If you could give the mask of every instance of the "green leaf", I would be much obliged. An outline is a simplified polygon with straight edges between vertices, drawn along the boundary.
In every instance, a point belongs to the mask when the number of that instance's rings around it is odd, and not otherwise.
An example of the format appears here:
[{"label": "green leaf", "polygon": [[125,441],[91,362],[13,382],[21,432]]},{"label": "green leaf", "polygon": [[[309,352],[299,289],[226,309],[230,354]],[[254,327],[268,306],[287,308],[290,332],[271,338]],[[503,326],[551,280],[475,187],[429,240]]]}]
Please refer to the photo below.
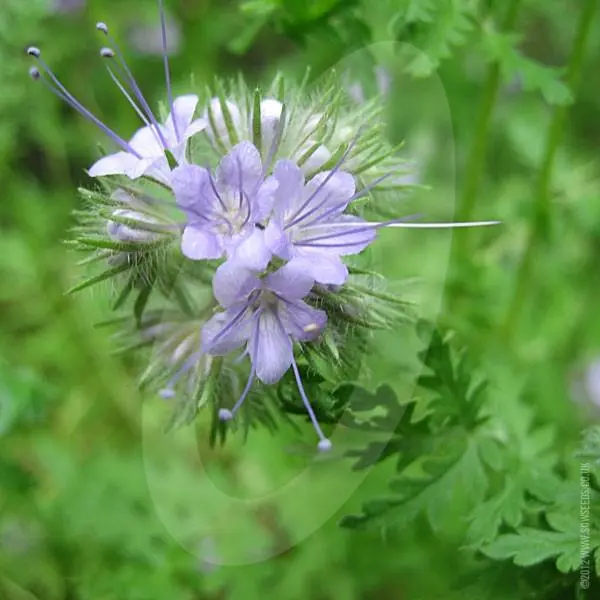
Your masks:
[{"label": "green leaf", "polygon": [[554,105],[567,105],[573,103],[573,97],[569,88],[559,79],[562,73],[561,69],[554,68],[546,66],[526,57],[518,51],[519,37],[513,34],[501,33],[488,28],[482,38],[483,50],[489,59],[499,64],[505,82],[510,83],[517,78],[522,84],[523,88],[527,91],[539,91],[547,102]]}]

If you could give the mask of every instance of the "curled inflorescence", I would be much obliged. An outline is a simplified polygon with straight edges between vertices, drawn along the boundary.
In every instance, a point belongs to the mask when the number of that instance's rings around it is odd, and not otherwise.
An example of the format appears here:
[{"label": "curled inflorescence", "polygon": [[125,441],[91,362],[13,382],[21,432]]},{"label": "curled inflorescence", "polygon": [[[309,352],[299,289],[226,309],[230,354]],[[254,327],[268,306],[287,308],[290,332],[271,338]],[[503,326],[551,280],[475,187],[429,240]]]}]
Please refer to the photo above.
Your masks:
[{"label": "curled inflorescence", "polygon": [[[406,163],[386,140],[380,101],[347,102],[344,87],[333,78],[331,84],[310,96],[305,84],[293,87],[280,76],[266,92],[249,89],[241,80],[228,86],[219,84],[203,97],[194,94],[172,97],[164,13],[159,1],[168,111],[163,116],[152,110],[106,23],[96,25],[107,45],[99,50],[108,74],[144,125],[128,141],[100,120],[66,89],[35,46],[27,51],[36,63],[29,74],[98,127],[120,150],[104,156],[90,167],[89,176],[99,179],[100,191],[82,191],[87,203],[80,213],[75,246],[94,252],[86,262],[99,262],[108,268],[75,288],[113,278],[120,283],[115,308],[121,308],[134,293],[134,330],[142,343],[153,343],[156,352],[143,378],[144,383],[159,388],[163,399],[183,398],[189,416],[211,402],[220,421],[233,419],[252,392],[256,380],[273,387],[290,372],[303,405],[319,437],[319,449],[328,450],[332,444],[322,431],[302,378],[316,353],[338,365],[349,364],[348,353],[362,351],[365,337],[355,334],[357,326],[365,332],[397,323],[402,302],[364,282],[367,272],[349,268],[346,257],[360,254],[375,240],[378,229],[385,227],[446,227],[480,225],[488,223],[419,223],[406,218],[372,221],[364,218],[365,210],[379,193],[386,199],[406,187]],[[154,310],[148,300],[156,288],[173,304],[168,310]]]}]

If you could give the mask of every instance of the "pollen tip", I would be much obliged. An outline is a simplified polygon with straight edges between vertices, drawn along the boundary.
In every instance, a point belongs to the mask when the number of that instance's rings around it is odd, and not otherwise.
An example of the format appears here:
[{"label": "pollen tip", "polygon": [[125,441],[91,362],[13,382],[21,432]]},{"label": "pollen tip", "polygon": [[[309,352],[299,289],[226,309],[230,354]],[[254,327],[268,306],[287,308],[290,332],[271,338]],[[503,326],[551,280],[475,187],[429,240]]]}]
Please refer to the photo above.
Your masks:
[{"label": "pollen tip", "polygon": [[34,46],[32,46],[27,49],[27,54],[30,56],[37,58],[41,55],[41,52],[39,48]]},{"label": "pollen tip", "polygon": [[332,447],[333,445],[332,443],[329,439],[325,438],[321,440],[320,440],[318,444],[318,449],[323,452],[329,451]]},{"label": "pollen tip", "polygon": [[111,48],[105,47],[100,50],[100,56],[104,58],[113,58],[115,55],[115,53]]},{"label": "pollen tip", "polygon": [[32,67],[29,69],[29,73],[30,77],[34,80],[36,80],[40,79],[41,75],[39,69],[36,68],[36,67]]},{"label": "pollen tip", "polygon": [[108,35],[108,26],[103,22],[97,22],[96,27],[96,29],[100,31],[106,35],[107,33]]},{"label": "pollen tip", "polygon": [[164,399],[172,399],[176,394],[174,389],[170,388],[165,388],[159,391],[159,396]]},{"label": "pollen tip", "polygon": [[220,421],[229,421],[233,419],[233,414],[230,410],[226,409],[220,409],[218,415]]}]

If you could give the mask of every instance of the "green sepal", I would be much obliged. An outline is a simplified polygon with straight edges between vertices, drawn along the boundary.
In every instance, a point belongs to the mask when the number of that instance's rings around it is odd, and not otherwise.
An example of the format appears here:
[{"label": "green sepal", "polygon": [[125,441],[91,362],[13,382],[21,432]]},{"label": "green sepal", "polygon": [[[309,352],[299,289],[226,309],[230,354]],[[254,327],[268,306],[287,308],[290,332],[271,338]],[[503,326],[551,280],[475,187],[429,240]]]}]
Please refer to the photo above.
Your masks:
[{"label": "green sepal", "polygon": [[261,94],[259,89],[257,88],[254,93],[252,117],[252,123],[253,143],[262,155],[262,126],[261,103]]},{"label": "green sepal", "polygon": [[132,268],[128,262],[125,263],[107,270],[95,276],[88,278],[67,290],[66,294],[69,295],[78,292],[91,286],[114,277]]},{"label": "green sepal", "polygon": [[170,169],[172,170],[179,166],[178,162],[173,154],[170,149],[165,149],[164,152],[166,158]]}]

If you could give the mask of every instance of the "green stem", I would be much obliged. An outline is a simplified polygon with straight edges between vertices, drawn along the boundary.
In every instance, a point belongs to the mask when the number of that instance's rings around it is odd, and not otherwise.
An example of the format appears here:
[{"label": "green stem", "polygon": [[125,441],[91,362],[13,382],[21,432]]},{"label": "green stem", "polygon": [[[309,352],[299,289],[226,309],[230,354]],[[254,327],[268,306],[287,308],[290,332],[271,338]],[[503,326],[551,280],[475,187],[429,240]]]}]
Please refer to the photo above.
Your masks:
[{"label": "green stem", "polygon": [[[554,109],[548,133],[541,167],[538,176],[535,191],[534,218],[530,229],[526,248],[518,268],[516,285],[514,294],[508,309],[504,325],[504,330],[507,336],[518,319],[525,300],[528,284],[531,279],[531,270],[538,246],[547,236],[549,225],[551,208],[550,201],[550,189],[555,158],[561,142],[564,129],[564,123],[568,110],[566,106],[558,106]],[[569,61],[567,75],[567,83],[571,90],[574,90],[581,73],[588,38],[590,33],[594,15],[597,8],[598,0],[586,0],[581,13],[572,53]]]},{"label": "green stem", "polygon": [[[458,210],[458,220],[463,221],[470,219],[474,208],[480,184],[484,170],[486,151],[491,121],[501,79],[500,62],[496,61],[490,65],[477,118],[474,138],[467,162],[466,179]],[[513,29],[520,8],[521,0],[512,0],[507,11],[502,27],[502,31],[509,31]],[[463,235],[458,238],[459,255],[466,251],[467,235]]]},{"label": "green stem", "polygon": [[[489,67],[476,119],[474,136],[467,160],[465,181],[457,208],[457,221],[467,221],[471,219],[485,167],[486,152],[493,113],[501,81],[501,69],[499,61],[494,61]],[[468,228],[454,234],[450,264],[461,266],[468,258],[468,242],[470,235]],[[501,26],[502,31],[509,32],[514,28],[522,0],[511,0]],[[451,273],[445,296],[444,304],[450,311],[457,295],[453,289],[454,277]]]}]

